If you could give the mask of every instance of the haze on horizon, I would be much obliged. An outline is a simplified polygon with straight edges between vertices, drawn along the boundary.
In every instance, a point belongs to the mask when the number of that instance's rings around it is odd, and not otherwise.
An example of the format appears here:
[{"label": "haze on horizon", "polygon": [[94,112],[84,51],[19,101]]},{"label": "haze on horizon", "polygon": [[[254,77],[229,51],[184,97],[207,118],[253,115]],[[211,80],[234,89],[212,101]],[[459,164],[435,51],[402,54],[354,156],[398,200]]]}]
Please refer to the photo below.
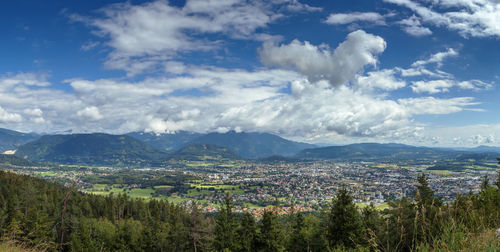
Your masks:
[{"label": "haze on horizon", "polygon": [[117,134],[138,131],[169,133],[181,130],[199,132],[226,132],[230,130],[249,132],[268,132],[290,139],[312,143],[394,142],[430,146],[457,146],[500,145],[499,92],[495,85],[499,80],[500,60],[500,2],[487,0],[468,0],[458,1],[436,0],[420,2],[410,0],[354,1],[349,2],[280,0],[178,1],[92,1],[79,2],[57,1],[44,2],[4,3],[1,12],[3,38],[0,42],[0,127],[27,132],[104,132]]}]

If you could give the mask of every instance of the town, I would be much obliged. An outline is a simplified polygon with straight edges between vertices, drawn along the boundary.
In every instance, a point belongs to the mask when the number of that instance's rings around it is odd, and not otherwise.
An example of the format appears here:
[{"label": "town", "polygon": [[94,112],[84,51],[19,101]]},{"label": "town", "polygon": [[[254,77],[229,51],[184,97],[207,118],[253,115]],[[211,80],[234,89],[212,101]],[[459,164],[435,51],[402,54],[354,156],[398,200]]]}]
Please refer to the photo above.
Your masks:
[{"label": "town", "polygon": [[[181,167],[177,166],[157,168],[123,169],[104,167],[61,166],[47,167],[19,167],[11,166],[2,168],[19,173],[37,176],[63,183],[68,187],[74,184],[81,192],[99,194],[126,193],[131,197],[149,199],[153,198],[164,199],[181,204],[196,202],[207,212],[217,211],[219,203],[228,193],[233,198],[237,212],[249,211],[258,216],[268,207],[277,207],[284,213],[292,211],[318,211],[328,206],[339,188],[346,187],[350,192],[355,202],[361,207],[372,203],[381,208],[387,207],[387,202],[413,196],[415,189],[416,179],[420,174],[425,173],[432,189],[446,202],[450,202],[459,194],[466,194],[470,192],[477,192],[486,175],[492,182],[496,177],[495,169],[483,170],[472,169],[458,172],[428,170],[429,165],[416,165],[364,162],[311,161],[305,162],[282,162],[270,164],[244,161],[236,167],[228,167],[213,165],[187,166]],[[165,182],[166,177],[175,178],[172,182]],[[119,176],[131,176],[136,179],[125,179]],[[114,180],[107,181],[110,177]]]}]

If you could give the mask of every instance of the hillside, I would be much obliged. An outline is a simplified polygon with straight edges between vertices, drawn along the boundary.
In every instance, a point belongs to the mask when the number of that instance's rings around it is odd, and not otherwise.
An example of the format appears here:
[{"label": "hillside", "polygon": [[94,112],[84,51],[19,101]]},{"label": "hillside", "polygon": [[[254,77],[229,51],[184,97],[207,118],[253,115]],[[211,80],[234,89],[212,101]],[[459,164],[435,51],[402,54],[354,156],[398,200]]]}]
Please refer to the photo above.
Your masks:
[{"label": "hillside", "polygon": [[173,154],[171,158],[176,160],[199,161],[209,161],[211,160],[216,161],[225,160],[223,159],[230,160],[236,160],[241,159],[227,148],[209,144],[198,143],[194,143],[184,147],[178,151],[174,154]]},{"label": "hillside", "polygon": [[22,158],[12,155],[10,155],[0,154],[0,165],[5,165],[24,166],[31,166],[35,165],[34,163]]},{"label": "hillside", "polygon": [[113,135],[98,133],[92,134],[52,135],[44,136],[35,141],[26,144],[19,147],[15,155],[32,161],[43,162],[52,162],[66,164],[80,164],[93,165],[120,166],[124,165],[129,166],[160,165],[163,161],[167,159],[167,154],[154,148],[149,145],[131,137],[123,135]]},{"label": "hillside", "polygon": [[175,133],[169,134],[165,133],[163,134],[159,134],[144,132],[132,132],[125,135],[127,135],[144,142],[160,150],[168,152],[174,152],[189,144],[194,140],[203,135],[198,133],[184,131],[180,131]]},{"label": "hillside", "polygon": [[354,144],[342,146],[333,146],[309,149],[304,150],[296,155],[297,158],[320,159],[339,159],[362,160],[404,160],[422,158],[432,159],[439,158],[456,157],[463,152],[425,147],[419,147],[400,144],[389,144],[367,143],[362,143],[360,144]]},{"label": "hillside", "polygon": [[225,147],[241,157],[248,158],[261,158],[276,155],[291,156],[304,149],[314,147],[314,145],[291,141],[269,133],[246,133],[244,132],[238,133],[234,131],[230,131],[226,133],[209,133],[194,140],[193,142],[206,143]]},{"label": "hillside", "polygon": [[0,153],[2,153],[8,150],[14,150],[21,145],[39,138],[39,135],[32,133],[24,133],[6,129],[0,128]]}]

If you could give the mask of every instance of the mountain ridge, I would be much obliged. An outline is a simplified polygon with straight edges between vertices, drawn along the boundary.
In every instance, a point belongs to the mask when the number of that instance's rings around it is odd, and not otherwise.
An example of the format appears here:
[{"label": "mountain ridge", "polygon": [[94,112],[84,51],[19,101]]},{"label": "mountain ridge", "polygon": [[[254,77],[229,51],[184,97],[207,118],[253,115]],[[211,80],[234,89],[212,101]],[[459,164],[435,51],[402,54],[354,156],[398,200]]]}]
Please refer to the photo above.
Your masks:
[{"label": "mountain ridge", "polygon": [[2,153],[9,150],[14,150],[18,147],[28,142],[35,140],[40,137],[40,135],[33,133],[25,133],[12,130],[3,128],[0,128],[0,153]]},{"label": "mountain ridge", "polygon": [[54,162],[64,164],[81,164],[118,166],[122,165],[129,166],[158,165],[162,162],[167,159],[168,154],[154,148],[149,145],[134,138],[124,135],[114,135],[102,133],[93,133],[91,134],[49,135],[43,136],[36,140],[25,144],[19,147],[15,154],[16,156],[37,162]]}]

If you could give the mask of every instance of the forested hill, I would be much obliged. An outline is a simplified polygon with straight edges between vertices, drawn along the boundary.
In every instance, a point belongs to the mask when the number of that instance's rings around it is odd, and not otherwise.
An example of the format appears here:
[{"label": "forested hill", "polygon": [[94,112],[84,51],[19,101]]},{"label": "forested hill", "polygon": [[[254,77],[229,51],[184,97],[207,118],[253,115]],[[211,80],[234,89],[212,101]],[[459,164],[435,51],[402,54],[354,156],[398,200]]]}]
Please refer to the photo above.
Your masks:
[{"label": "forested hill", "polygon": [[24,133],[6,129],[0,128],[0,153],[2,153],[8,150],[14,150],[21,145],[31,141],[35,140],[40,137],[39,135],[31,133]]},{"label": "forested hill", "polygon": [[359,210],[346,189],[339,189],[330,206],[320,213],[290,213],[278,216],[278,208],[268,208],[258,220],[249,213],[234,213],[232,200],[228,197],[222,203],[217,214],[208,216],[194,203],[185,207],[164,201],[131,199],[124,194],[104,196],[80,193],[73,188],[37,178],[0,171],[0,240],[7,243],[18,243],[44,251],[261,251],[418,251],[423,250],[446,251],[499,251],[500,241],[494,235],[494,230],[500,226],[500,180],[491,185],[486,181],[477,195],[461,195],[453,202],[447,205],[436,196],[423,175],[419,176],[416,197],[390,203],[389,208],[380,212],[372,205]]},{"label": "forested hill", "polygon": [[37,164],[24,159],[13,155],[10,155],[0,154],[0,163],[1,165],[14,166],[33,166]]},{"label": "forested hill", "polygon": [[117,166],[133,166],[158,165],[168,159],[168,154],[156,149],[151,146],[131,137],[123,135],[112,135],[100,133],[92,134],[51,135],[43,136],[37,140],[26,144],[19,147],[15,155],[32,161],[43,162],[53,162],[65,164],[81,164],[94,165]]},{"label": "forested hill", "polygon": [[188,145],[194,141],[198,137],[202,136],[202,134],[191,132],[183,131],[179,131],[174,133],[169,134],[169,133],[158,134],[149,132],[134,132],[126,134],[127,135],[133,137],[146,143],[160,150],[173,153]]},{"label": "forested hill", "polygon": [[234,160],[242,159],[236,155],[228,149],[226,148],[210,144],[197,143],[193,143],[184,147],[172,155],[171,154],[171,159],[179,160],[196,161],[213,161]]},{"label": "forested hill", "polygon": [[209,133],[193,140],[194,142],[211,144],[221,146],[227,148],[239,156],[246,158],[262,158],[275,155],[290,156],[295,154],[304,149],[314,147],[314,145],[291,141],[272,134],[264,133],[251,133],[230,131],[226,133]]},{"label": "forested hill", "polygon": [[287,156],[291,156],[306,148],[313,148],[314,145],[298,142],[291,141],[269,133],[252,133],[231,131],[224,133],[214,133],[202,134],[183,131],[170,134],[165,134],[143,133],[137,132],[126,134],[151,145],[156,148],[172,153],[179,150],[184,147],[194,143],[201,143],[215,145],[227,148],[232,152],[241,157],[250,159],[257,158],[263,158],[275,155]]},{"label": "forested hill", "polygon": [[458,156],[464,152],[452,150],[433,148],[412,146],[401,144],[390,144],[368,143],[362,143],[360,144],[353,144],[342,146],[333,146],[309,149],[306,149],[298,153],[295,157],[299,158],[316,159],[338,159],[361,160],[403,160],[423,158],[432,159],[438,159],[454,157]]}]

